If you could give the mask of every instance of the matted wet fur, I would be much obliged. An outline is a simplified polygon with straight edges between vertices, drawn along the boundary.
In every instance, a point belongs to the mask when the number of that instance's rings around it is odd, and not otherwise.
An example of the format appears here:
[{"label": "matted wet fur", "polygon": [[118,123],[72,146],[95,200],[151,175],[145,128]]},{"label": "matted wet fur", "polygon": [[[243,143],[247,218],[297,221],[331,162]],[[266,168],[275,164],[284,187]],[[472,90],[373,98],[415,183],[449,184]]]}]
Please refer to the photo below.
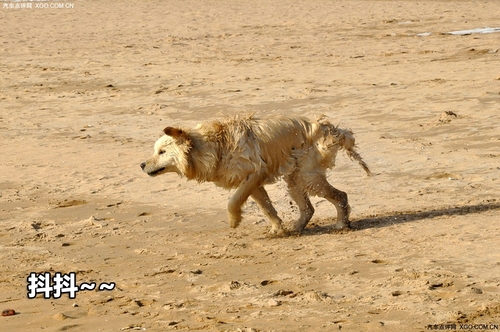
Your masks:
[{"label": "matted wet fur", "polygon": [[344,150],[350,158],[356,160],[369,175],[370,170],[355,149],[355,141],[352,131],[339,128],[333,125],[323,116],[315,121],[300,117],[283,116],[279,117],[259,118],[252,115],[241,115],[202,123],[193,128],[183,128],[165,127],[163,136],[155,143],[153,156],[139,166],[150,176],[155,176],[169,172],[174,172],[191,180],[212,182],[216,185],[228,189],[237,189],[228,202],[229,226],[236,229],[242,219],[242,207],[250,195],[256,201],[271,222],[271,233],[285,233],[282,223],[264,187],[282,177],[286,181],[290,195],[299,207],[300,217],[294,224],[293,230],[299,232],[304,229],[314,213],[314,209],[309,199],[310,195],[324,197],[337,208],[337,220],[335,227],[339,229],[349,226],[349,215],[350,209],[346,193],[335,188],[328,183],[325,173],[327,169],[334,167],[338,150]]}]

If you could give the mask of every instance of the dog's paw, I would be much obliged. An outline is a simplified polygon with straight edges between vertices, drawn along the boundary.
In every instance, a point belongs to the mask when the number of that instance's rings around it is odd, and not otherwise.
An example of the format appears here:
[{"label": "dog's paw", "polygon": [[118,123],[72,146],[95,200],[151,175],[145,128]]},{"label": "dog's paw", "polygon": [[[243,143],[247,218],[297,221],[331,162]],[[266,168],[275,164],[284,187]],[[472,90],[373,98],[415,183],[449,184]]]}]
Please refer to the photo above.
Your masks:
[{"label": "dog's paw", "polygon": [[345,224],[345,223],[342,224],[341,225],[337,224],[333,225],[332,229],[331,229],[330,233],[344,234],[355,230],[351,227],[350,223]]},{"label": "dog's paw", "polygon": [[333,229],[340,230],[349,229],[351,228],[350,223],[351,222],[337,222],[337,223],[333,225]]},{"label": "dog's paw", "polygon": [[287,232],[287,233],[289,237],[299,237],[303,235],[304,234],[304,230],[303,229],[297,230],[298,229],[294,229]]},{"label": "dog's paw", "polygon": [[290,235],[288,231],[282,228],[281,229],[277,229],[271,228],[271,229],[267,234],[267,236],[272,238],[287,237]]},{"label": "dog's paw", "polygon": [[234,228],[233,229],[238,227],[240,223],[240,221],[236,220],[230,220],[229,223],[230,228]]},{"label": "dog's paw", "polygon": [[240,224],[242,220],[241,210],[236,209],[234,210],[229,210],[228,217],[229,222],[229,226],[232,228],[237,228]]},{"label": "dog's paw", "polygon": [[230,228],[236,228],[240,225],[241,221],[242,220],[241,215],[229,214],[229,224]]}]

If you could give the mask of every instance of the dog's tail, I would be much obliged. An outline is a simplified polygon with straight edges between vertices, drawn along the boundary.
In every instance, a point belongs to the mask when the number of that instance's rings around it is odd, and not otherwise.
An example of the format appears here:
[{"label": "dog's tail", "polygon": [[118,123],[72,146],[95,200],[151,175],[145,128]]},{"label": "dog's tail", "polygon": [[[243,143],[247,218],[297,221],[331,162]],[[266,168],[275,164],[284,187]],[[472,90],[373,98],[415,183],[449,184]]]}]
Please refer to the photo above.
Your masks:
[{"label": "dog's tail", "polygon": [[[357,161],[369,176],[373,175],[372,174],[367,164],[356,150],[356,146],[355,142],[354,133],[349,129],[342,129],[337,126],[332,125],[326,118],[325,116],[320,116],[317,121],[322,129],[323,138],[323,142],[326,143],[328,142],[325,147],[329,150],[333,149],[335,150],[339,148],[344,150],[350,159]],[[335,153],[331,161],[331,165],[334,166]]]}]

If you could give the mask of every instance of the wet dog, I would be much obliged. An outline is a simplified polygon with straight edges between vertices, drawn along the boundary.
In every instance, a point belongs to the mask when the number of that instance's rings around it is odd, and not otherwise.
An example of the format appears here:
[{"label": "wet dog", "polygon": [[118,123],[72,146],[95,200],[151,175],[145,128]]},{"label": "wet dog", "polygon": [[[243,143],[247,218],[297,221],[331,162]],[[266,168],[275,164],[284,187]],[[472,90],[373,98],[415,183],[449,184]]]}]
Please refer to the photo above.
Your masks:
[{"label": "wet dog", "polygon": [[327,182],[326,171],[335,166],[335,159],[338,151],[344,150],[350,158],[356,160],[369,175],[369,168],[355,149],[355,141],[352,131],[334,126],[324,116],[313,122],[305,118],[287,116],[267,118],[259,118],[251,115],[226,118],[202,123],[194,128],[165,127],[163,136],[155,143],[153,156],[140,165],[143,171],[152,176],[174,172],[190,180],[213,182],[216,186],[237,190],[228,202],[229,222],[230,227],[236,228],[242,220],[242,207],[248,197],[252,197],[271,221],[271,233],[278,234],[286,232],[280,219],[264,187],[282,178],[286,181],[290,195],[299,207],[300,217],[294,224],[293,230],[299,232],[305,228],[315,211],[308,196],[320,196],[325,198],[336,207],[338,217],[334,228],[341,229],[349,226],[350,207],[346,193],[335,188]]}]

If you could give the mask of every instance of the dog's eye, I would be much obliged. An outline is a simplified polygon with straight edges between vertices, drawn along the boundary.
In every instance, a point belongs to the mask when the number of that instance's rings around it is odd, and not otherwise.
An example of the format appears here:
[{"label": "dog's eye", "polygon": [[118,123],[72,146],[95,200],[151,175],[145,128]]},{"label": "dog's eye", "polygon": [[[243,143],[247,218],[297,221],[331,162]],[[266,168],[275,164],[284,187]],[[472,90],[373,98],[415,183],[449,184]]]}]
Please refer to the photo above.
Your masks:
[{"label": "dog's eye", "polygon": [[165,153],[167,151],[163,150],[160,150],[159,153],[161,155]]}]

